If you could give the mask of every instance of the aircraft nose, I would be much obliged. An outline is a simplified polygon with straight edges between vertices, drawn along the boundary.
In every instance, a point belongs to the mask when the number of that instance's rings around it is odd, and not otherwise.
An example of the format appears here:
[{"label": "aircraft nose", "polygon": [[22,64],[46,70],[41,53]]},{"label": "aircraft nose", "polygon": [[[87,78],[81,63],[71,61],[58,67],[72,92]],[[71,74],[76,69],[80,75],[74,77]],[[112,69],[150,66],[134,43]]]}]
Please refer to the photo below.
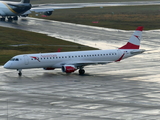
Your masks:
[{"label": "aircraft nose", "polygon": [[9,69],[11,65],[11,64],[12,63],[8,62],[4,64],[4,68]]}]

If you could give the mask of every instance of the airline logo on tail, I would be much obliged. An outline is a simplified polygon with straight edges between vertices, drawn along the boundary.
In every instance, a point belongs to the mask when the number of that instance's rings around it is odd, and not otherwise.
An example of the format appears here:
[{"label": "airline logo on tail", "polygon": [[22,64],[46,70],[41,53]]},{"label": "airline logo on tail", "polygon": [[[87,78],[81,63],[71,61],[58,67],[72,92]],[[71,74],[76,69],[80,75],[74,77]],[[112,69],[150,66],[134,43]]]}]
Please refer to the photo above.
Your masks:
[{"label": "airline logo on tail", "polygon": [[142,35],[143,26],[139,26],[141,27],[138,27],[129,40],[127,44],[119,48],[120,49],[139,49],[140,45],[140,42]]}]

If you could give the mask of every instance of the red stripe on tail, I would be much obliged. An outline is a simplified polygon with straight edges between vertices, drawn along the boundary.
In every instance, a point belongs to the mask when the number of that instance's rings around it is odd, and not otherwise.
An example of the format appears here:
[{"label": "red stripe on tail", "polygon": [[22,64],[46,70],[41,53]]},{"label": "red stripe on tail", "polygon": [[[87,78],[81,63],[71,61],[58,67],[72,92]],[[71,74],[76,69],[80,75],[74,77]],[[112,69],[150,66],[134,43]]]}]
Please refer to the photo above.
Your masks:
[{"label": "red stripe on tail", "polygon": [[128,42],[128,43],[120,48],[118,49],[139,49],[139,45],[136,45]]}]

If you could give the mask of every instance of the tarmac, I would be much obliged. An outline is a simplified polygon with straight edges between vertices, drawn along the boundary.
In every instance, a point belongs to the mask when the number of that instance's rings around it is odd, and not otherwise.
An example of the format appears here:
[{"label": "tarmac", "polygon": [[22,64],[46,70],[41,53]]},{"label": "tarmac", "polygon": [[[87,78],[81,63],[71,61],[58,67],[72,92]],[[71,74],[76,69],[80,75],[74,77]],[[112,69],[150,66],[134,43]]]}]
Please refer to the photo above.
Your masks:
[{"label": "tarmac", "polygon": [[[23,76],[18,78],[17,71],[4,69],[2,65],[0,68],[0,77],[1,75],[0,84],[0,120],[62,120],[66,119],[71,120],[160,120],[160,77],[159,73],[160,69],[160,54],[159,40],[160,30],[145,31],[144,27],[143,37],[141,44],[141,49],[147,49],[145,53],[124,60],[118,63],[113,63],[105,65],[89,66],[85,68],[87,74],[83,76],[79,76],[77,70],[74,74],[69,74],[62,73],[60,69],[57,69],[53,71],[46,71],[42,69],[33,69],[23,70]],[[13,27],[11,28],[22,29],[30,31],[39,32],[55,37],[74,42],[81,43],[102,49],[114,49],[125,44],[134,31],[128,31],[103,28],[67,23],[55,21],[50,21],[30,18],[20,20],[16,23],[0,22],[0,26]],[[44,27],[39,26],[43,23]],[[139,26],[135,26],[135,28]]]}]

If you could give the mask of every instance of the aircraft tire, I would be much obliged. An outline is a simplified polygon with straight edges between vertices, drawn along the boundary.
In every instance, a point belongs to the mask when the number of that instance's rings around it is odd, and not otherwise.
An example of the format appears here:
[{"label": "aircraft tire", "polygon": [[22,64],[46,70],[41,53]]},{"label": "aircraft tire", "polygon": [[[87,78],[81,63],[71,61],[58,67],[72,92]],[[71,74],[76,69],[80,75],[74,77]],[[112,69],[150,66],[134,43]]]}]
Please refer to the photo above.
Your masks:
[{"label": "aircraft tire", "polygon": [[1,21],[5,21],[5,17],[1,17],[3,18],[0,18]]},{"label": "aircraft tire", "polygon": [[17,18],[19,17],[15,16],[14,15],[13,20],[17,21],[19,19]]},{"label": "aircraft tire", "polygon": [[8,21],[10,21],[10,23],[13,19],[14,18],[8,17]]},{"label": "aircraft tire", "polygon": [[22,73],[20,72],[17,74],[20,76],[22,76]]},{"label": "aircraft tire", "polygon": [[84,69],[80,69],[79,71],[79,75],[84,75],[85,74],[85,70]]}]

